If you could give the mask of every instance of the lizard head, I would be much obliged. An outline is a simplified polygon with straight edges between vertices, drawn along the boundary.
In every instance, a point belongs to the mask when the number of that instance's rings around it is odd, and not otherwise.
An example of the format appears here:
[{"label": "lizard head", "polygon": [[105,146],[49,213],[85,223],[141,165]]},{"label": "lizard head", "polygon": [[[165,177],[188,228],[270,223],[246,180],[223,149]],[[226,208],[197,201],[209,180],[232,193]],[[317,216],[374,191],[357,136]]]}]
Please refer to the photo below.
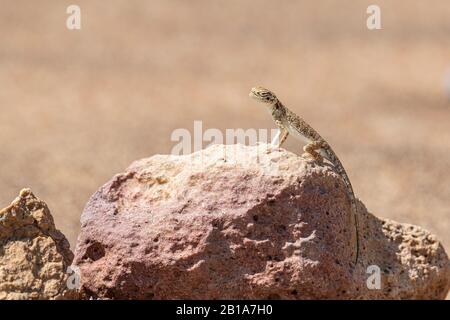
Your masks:
[{"label": "lizard head", "polygon": [[262,102],[269,105],[273,105],[277,103],[278,99],[274,93],[267,89],[258,86],[251,89],[249,96],[255,99],[260,102]]}]

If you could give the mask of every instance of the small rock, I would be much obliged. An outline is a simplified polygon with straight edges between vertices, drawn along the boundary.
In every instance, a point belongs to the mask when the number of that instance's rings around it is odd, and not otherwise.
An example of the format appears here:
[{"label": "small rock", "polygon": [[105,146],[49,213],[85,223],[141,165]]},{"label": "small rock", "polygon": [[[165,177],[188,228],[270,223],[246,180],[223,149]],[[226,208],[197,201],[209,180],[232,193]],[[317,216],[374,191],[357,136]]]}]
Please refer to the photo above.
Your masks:
[{"label": "small rock", "polygon": [[0,210],[0,299],[73,299],[77,297],[76,292],[68,289],[66,284],[67,278],[66,269],[72,262],[73,254],[70,250],[68,242],[63,234],[56,229],[51,214],[45,202],[37,199],[29,189],[23,189],[20,193],[19,197],[15,199],[9,207]]},{"label": "small rock", "polygon": [[[98,190],[87,204],[81,218],[81,233],[78,239],[74,263],[80,269],[82,290],[88,297],[118,299],[442,299],[449,289],[450,277],[448,258],[444,250],[434,236],[420,228],[377,218],[368,212],[362,203],[358,203],[358,214],[360,225],[360,256],[358,266],[353,265],[355,250],[355,229],[349,201],[343,181],[330,165],[308,161],[284,150],[266,153],[267,146],[215,145],[204,150],[185,156],[159,155],[137,161]],[[380,287],[368,285],[372,270],[380,271]]]}]

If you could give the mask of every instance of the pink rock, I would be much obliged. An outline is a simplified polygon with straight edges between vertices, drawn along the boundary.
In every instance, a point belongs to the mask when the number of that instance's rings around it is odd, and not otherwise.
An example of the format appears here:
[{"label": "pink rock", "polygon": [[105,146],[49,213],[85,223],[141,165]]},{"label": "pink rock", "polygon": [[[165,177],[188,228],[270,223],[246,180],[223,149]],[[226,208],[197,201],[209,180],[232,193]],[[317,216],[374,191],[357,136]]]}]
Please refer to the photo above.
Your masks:
[{"label": "pink rock", "polygon": [[[323,163],[311,163],[285,150],[266,153],[266,145],[251,147],[240,145],[214,145],[202,151],[186,156],[157,155],[134,163],[122,173],[117,175],[94,194],[86,206],[81,219],[82,227],[75,254],[75,264],[80,268],[82,290],[88,297],[122,299],[291,299],[443,298],[448,290],[450,274],[447,255],[435,237],[420,228],[377,219],[359,202],[360,237],[360,263],[354,267],[355,230],[344,183],[331,166]],[[379,266],[381,285],[379,289],[367,288],[368,265]]]}]

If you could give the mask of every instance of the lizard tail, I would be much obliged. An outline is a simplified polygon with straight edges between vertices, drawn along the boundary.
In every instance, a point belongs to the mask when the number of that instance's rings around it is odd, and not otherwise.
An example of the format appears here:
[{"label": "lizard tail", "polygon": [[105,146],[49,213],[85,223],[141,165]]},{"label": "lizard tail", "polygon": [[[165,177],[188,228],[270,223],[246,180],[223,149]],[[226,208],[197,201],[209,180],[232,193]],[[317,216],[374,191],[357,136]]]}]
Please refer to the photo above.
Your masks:
[{"label": "lizard tail", "polygon": [[336,171],[342,178],[347,189],[351,204],[351,210],[353,215],[356,232],[356,249],[355,266],[358,262],[359,252],[359,224],[357,214],[357,209],[356,198],[354,194],[353,188],[346,172],[342,164],[334,152],[328,144],[326,148],[321,149],[323,156],[333,164]]}]

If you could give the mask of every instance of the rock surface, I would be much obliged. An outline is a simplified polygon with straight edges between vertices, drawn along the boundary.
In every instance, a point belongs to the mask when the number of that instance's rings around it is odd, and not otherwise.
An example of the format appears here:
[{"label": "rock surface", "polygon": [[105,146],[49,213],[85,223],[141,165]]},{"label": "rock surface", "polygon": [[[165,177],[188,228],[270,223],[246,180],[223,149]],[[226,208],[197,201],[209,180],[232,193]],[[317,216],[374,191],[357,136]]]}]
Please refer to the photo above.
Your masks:
[{"label": "rock surface", "polygon": [[29,189],[23,189],[20,193],[19,197],[14,200],[10,206],[0,211],[0,299],[72,299],[77,297],[76,292],[68,289],[66,284],[67,278],[66,269],[72,262],[73,254],[70,250],[68,242],[62,233],[55,229],[53,219],[47,206],[43,201],[37,199]]},{"label": "rock surface", "polygon": [[[435,237],[421,228],[377,218],[368,212],[362,203],[358,204],[360,231],[360,256],[358,266],[353,266],[355,247],[354,225],[344,184],[330,166],[324,163],[313,163],[284,150],[266,153],[266,145],[247,147],[240,145],[216,145],[187,156],[158,155],[137,161],[98,190],[88,202],[81,218],[82,228],[78,240],[74,263],[80,268],[82,291],[88,296],[95,298],[136,299],[396,299],[440,299],[445,297],[450,285],[449,261],[445,251]],[[380,270],[381,285],[379,289],[367,286],[368,277],[367,268],[372,265]]]}]

